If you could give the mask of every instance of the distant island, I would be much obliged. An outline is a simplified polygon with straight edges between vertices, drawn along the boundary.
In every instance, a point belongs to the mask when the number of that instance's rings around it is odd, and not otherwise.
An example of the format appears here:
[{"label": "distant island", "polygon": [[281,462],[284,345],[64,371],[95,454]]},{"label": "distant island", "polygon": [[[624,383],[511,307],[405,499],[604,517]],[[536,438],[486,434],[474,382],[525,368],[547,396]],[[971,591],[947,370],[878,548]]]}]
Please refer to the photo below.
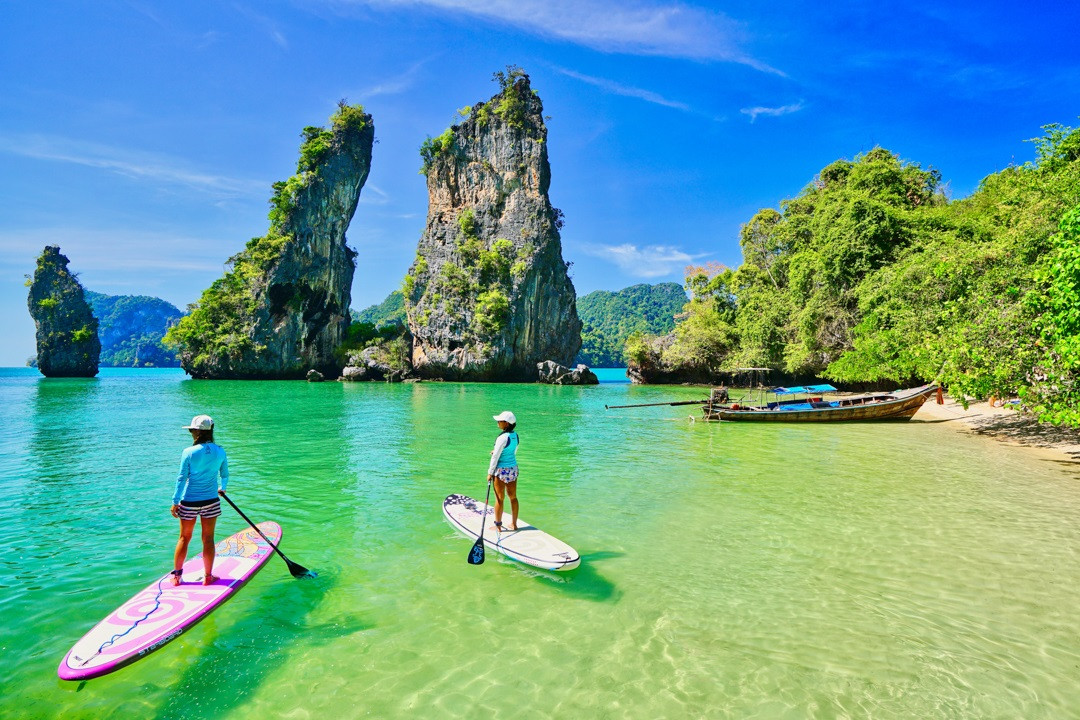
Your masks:
[{"label": "distant island", "polygon": [[165,346],[162,341],[166,331],[182,317],[183,313],[173,305],[159,298],[147,296],[117,295],[108,295],[87,290],[86,297],[99,324],[98,333],[101,343],[100,365],[104,367],[180,367],[175,351]]}]

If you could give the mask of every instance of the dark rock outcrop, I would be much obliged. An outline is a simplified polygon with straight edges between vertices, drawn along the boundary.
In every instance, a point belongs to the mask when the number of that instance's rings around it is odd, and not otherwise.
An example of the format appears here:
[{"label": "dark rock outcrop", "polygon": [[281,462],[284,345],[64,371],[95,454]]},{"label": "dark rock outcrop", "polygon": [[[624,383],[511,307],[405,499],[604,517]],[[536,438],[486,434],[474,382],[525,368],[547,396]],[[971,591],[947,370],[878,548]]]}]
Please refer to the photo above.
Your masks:
[{"label": "dark rock outcrop", "polygon": [[589,385],[600,384],[597,377],[585,364],[578,364],[574,369],[549,360],[537,364],[539,376],[539,382],[548,384],[567,385]]},{"label": "dark rock outcrop", "polygon": [[550,175],[542,104],[523,72],[512,68],[508,73],[495,73],[502,91],[488,101],[471,107],[468,118],[421,148],[429,195],[428,223],[419,243],[416,258],[403,285],[409,328],[413,338],[411,359],[417,373],[424,377],[494,381],[535,381],[537,363],[550,358],[565,365],[572,361],[581,345],[581,324],[575,308],[575,292],[562,257],[560,236],[561,214],[548,199]]},{"label": "dark rock outcrop", "polygon": [[345,233],[353,216],[370,167],[374,130],[372,119],[360,106],[349,106],[342,102],[328,129],[305,127],[296,176],[275,184],[268,235],[253,239],[242,252],[230,258],[231,269],[208,289],[186,317],[166,337],[181,346],[181,366],[195,378],[303,378],[309,367],[336,378],[342,365],[335,352],[346,338],[356,253],[346,245]]},{"label": "dark rock outcrop", "polygon": [[58,246],[46,246],[38,259],[28,296],[28,307],[36,326],[37,366],[46,377],[93,377],[97,375],[101,345],[98,336],[98,322],[85,298],[84,289],[68,268],[69,259],[61,253]]}]

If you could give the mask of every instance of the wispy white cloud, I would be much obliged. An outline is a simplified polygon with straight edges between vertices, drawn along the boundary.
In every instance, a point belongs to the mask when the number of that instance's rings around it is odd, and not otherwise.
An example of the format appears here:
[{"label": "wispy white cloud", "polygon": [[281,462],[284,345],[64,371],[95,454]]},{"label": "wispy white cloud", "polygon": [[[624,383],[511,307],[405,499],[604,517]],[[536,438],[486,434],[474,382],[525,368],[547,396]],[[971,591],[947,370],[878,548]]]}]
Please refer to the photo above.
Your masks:
[{"label": "wispy white cloud", "polygon": [[234,2],[233,8],[248,18],[271,38],[271,40],[284,49],[288,49],[289,45],[287,39],[276,23],[270,18],[255,11],[248,7]]},{"label": "wispy white cloud", "polygon": [[412,88],[414,84],[419,71],[424,63],[419,61],[400,74],[386,79],[378,84],[363,90],[359,93],[359,97],[362,102],[376,96],[401,94]]},{"label": "wispy white cloud", "polygon": [[360,196],[359,203],[369,205],[387,205],[390,201],[390,195],[376,185],[370,182],[366,182]]},{"label": "wispy white cloud", "polygon": [[763,72],[784,75],[780,70],[752,57],[742,49],[745,32],[742,25],[720,12],[675,1],[657,5],[640,0],[578,0],[574,2],[553,2],[549,0],[346,0],[353,3],[381,9],[400,9],[423,7],[450,13],[459,13],[493,22],[503,23],[544,37],[563,40],[606,52],[732,62],[746,65]]},{"label": "wispy white cloud", "polygon": [[751,122],[754,122],[760,115],[776,117],[797,112],[804,108],[803,101],[788,105],[777,107],[766,107],[760,106],[740,109],[740,112],[750,117]]},{"label": "wispy white cloud", "polygon": [[597,87],[606,92],[623,96],[640,99],[650,103],[689,112],[692,108],[685,103],[668,99],[654,92],[640,88],[625,85],[612,80],[586,75],[563,67],[553,66],[556,71],[567,76]]},{"label": "wispy white cloud", "polygon": [[186,166],[183,161],[165,156],[63,137],[40,135],[0,135],[0,152],[40,160],[80,165],[109,171],[129,178],[184,186],[221,196],[233,197],[266,194],[269,183],[263,181],[245,180],[201,172]]},{"label": "wispy white cloud", "polygon": [[668,276],[680,271],[687,265],[705,256],[703,255],[691,255],[674,246],[654,245],[641,247],[628,243],[618,245],[598,244],[586,244],[582,249],[585,254],[605,260],[616,265],[629,276],[644,278],[654,278]]}]

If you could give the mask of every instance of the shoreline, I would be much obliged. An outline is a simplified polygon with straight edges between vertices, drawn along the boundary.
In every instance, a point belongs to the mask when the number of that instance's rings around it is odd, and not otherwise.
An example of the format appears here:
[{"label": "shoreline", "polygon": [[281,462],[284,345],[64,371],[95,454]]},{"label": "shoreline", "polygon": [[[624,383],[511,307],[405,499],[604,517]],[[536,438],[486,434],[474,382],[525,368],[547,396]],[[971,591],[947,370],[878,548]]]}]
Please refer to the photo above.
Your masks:
[{"label": "shoreline", "polygon": [[1040,423],[1031,416],[1001,407],[992,407],[986,402],[970,403],[966,410],[953,398],[946,396],[944,405],[938,405],[932,396],[912,418],[911,422],[951,422],[957,431],[987,438],[1042,456],[1046,460],[1080,465],[1080,430]]}]

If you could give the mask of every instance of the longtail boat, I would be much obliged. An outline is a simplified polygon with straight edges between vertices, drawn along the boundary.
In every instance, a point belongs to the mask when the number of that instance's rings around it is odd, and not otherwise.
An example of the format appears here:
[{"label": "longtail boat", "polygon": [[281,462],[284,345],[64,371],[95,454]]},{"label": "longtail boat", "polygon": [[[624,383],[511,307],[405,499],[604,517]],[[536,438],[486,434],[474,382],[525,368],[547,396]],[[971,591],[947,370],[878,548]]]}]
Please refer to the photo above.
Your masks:
[{"label": "longtail boat", "polygon": [[[830,399],[814,395],[836,389],[829,386],[813,386],[774,389],[775,401],[757,405],[719,402],[715,390],[703,406],[704,420],[711,421],[797,422],[866,421],[907,421],[914,415],[929,397],[938,391],[937,384],[927,384],[920,387],[892,392],[842,396]],[[806,394],[805,398],[785,400],[779,398],[791,394]]]},{"label": "longtail boat", "polygon": [[702,405],[704,421],[794,422],[826,422],[905,421],[910,419],[930,396],[941,392],[938,384],[928,384],[916,388],[886,392],[825,397],[827,393],[836,392],[836,388],[830,385],[815,385],[771,388],[767,392],[774,396],[770,402],[764,387],[759,387],[762,393],[757,402],[730,402],[726,388],[714,388],[707,399],[699,400],[629,405],[605,406],[609,409],[669,405]]}]

